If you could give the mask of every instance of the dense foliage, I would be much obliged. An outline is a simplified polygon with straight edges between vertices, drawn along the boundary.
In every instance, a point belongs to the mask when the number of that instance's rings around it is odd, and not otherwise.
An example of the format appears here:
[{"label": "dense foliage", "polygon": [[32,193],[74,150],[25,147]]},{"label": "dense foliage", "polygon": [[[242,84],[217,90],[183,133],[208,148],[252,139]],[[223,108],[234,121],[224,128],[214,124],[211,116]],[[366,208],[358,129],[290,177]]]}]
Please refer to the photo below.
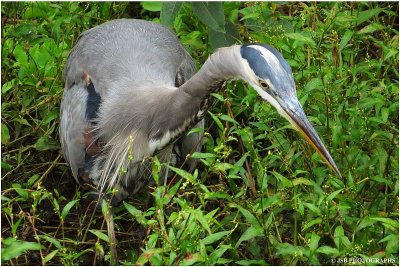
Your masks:
[{"label": "dense foliage", "polygon": [[[114,208],[119,259],[118,264],[187,265],[220,265],[373,264],[398,265],[398,185],[398,128],[399,122],[398,104],[399,68],[398,3],[357,2],[349,3],[307,3],[231,2],[206,4],[145,2],[141,3],[79,2],[8,2],[1,5],[2,19],[2,106],[1,141],[2,145],[1,262],[7,265],[69,265],[110,263],[109,240],[101,211],[95,211],[87,192],[77,186],[67,165],[61,155],[58,138],[59,108],[63,90],[62,73],[69,52],[80,33],[93,26],[112,19],[126,17],[153,20],[171,26],[200,67],[214,48],[231,43],[263,42],[279,49],[293,69],[300,100],[308,117],[321,136],[343,174],[343,179],[339,179],[312,149],[269,104],[261,101],[253,89],[240,82],[228,82],[225,91],[214,95],[214,106],[209,113],[203,151],[192,156],[201,159],[197,169],[193,174],[177,168],[170,169],[177,174],[171,183],[151,188]],[[159,165],[155,160],[154,171],[156,178]]]}]

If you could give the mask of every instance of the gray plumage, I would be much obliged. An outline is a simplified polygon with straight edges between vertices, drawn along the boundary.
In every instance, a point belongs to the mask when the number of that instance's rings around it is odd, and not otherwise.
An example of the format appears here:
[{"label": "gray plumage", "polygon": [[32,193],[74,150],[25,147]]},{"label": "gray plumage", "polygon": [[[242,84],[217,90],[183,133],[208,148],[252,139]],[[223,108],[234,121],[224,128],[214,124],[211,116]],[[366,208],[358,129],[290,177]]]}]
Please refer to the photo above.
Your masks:
[{"label": "gray plumage", "polygon": [[[61,123],[60,132],[62,148],[66,159],[70,164],[74,177],[78,180],[83,178],[99,186],[102,191],[112,188],[119,190],[114,199],[119,200],[137,191],[151,179],[151,166],[147,158],[156,154],[161,161],[173,164],[188,154],[200,150],[202,133],[184,135],[193,126],[204,128],[202,119],[209,104],[210,93],[220,88],[225,80],[239,78],[244,80],[254,87],[264,100],[269,102],[303,134],[310,138],[314,146],[326,162],[339,174],[338,169],[316,133],[308,122],[296,97],[295,84],[290,67],[279,53],[269,46],[258,44],[221,48],[212,55],[197,73],[192,59],[180,43],[175,34],[163,26],[148,21],[123,19],[108,22],[91,29],[82,34],[70,55],[65,70],[65,88],[61,108]],[[188,161],[188,168],[193,169],[195,161]],[[96,114],[96,118],[88,118],[87,114]],[[90,93],[94,85],[95,92]]]}]

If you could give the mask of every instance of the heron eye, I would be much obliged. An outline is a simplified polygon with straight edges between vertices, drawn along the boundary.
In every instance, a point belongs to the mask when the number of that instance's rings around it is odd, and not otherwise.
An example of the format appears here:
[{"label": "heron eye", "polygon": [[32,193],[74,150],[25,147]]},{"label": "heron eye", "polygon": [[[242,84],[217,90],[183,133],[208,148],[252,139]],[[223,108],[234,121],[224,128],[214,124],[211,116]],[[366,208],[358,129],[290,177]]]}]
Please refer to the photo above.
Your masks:
[{"label": "heron eye", "polygon": [[270,87],[269,86],[265,81],[261,80],[259,80],[259,84],[262,88],[266,89]]}]

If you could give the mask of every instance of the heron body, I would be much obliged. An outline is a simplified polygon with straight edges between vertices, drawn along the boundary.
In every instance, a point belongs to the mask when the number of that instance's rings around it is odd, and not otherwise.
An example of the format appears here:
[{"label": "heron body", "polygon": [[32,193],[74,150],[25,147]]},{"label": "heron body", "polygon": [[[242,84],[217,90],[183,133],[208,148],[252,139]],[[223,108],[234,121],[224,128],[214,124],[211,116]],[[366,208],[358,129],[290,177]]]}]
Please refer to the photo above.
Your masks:
[{"label": "heron body", "polygon": [[[202,132],[185,135],[187,131],[194,127],[204,128],[203,117],[209,105],[211,93],[220,89],[224,82],[231,79],[242,79],[251,85],[262,98],[274,106],[314,147],[331,168],[340,175],[339,171],[330,155],[323,145],[318,135],[308,121],[297,99],[295,85],[291,69],[280,53],[272,47],[262,44],[236,45],[220,49],[210,56],[197,73],[193,61],[173,32],[158,24],[140,20],[122,19],[108,22],[91,29],[83,33],[69,56],[65,71],[65,88],[61,108],[61,119],[60,134],[63,153],[71,167],[74,177],[79,181],[95,183],[102,192],[114,187],[117,191],[114,199],[119,200],[136,192],[151,180],[151,166],[148,158],[155,155],[163,162],[174,164],[184,161],[186,155],[199,150],[201,145]],[[193,169],[195,162],[188,160],[187,164],[189,169]]]}]

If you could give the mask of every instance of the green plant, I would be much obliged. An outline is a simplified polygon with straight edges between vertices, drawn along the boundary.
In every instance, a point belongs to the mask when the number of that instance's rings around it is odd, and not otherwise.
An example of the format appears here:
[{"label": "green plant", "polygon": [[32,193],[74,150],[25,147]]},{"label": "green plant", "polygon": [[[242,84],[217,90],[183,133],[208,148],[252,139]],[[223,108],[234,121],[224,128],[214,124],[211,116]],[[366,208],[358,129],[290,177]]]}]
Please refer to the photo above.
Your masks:
[{"label": "green plant", "polygon": [[[59,151],[58,135],[59,107],[63,89],[62,71],[69,52],[80,33],[93,26],[114,18],[131,17],[157,21],[171,27],[199,66],[217,47],[234,43],[264,42],[280,50],[293,69],[299,98],[308,116],[332,154],[344,177],[340,180],[324,165],[319,157],[269,104],[260,101],[254,91],[239,82],[228,82],[223,92],[213,94],[214,104],[207,117],[203,152],[191,155],[199,160],[196,171],[189,173],[176,167],[166,166],[176,176],[164,184],[160,184],[127,200],[114,208],[119,264],[186,265],[331,265],[398,264],[398,88],[399,84],[398,3],[357,2],[343,3],[324,2],[319,3],[223,2],[216,3],[106,2],[8,2],[2,4],[2,165],[2,263],[6,265],[68,265],[110,263],[109,240],[101,208],[91,201],[90,194],[77,186]],[[161,164],[154,159],[154,175],[157,180]]]}]

